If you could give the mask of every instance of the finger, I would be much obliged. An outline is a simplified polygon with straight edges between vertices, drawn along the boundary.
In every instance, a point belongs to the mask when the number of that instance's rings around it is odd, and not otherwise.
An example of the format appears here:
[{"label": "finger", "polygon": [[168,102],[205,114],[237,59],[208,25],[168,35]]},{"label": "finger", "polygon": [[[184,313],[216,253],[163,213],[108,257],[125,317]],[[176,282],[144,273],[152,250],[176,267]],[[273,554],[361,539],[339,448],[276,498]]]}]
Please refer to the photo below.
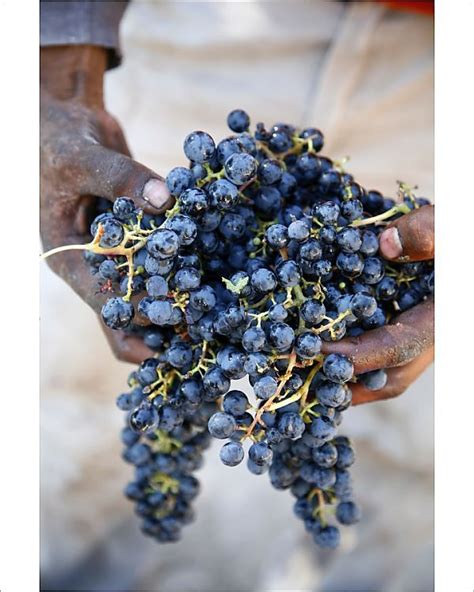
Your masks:
[{"label": "finger", "polygon": [[338,342],[324,342],[323,347],[323,353],[340,353],[350,358],[354,365],[354,369],[357,374],[383,368],[389,368],[405,364],[413,360],[434,345],[434,306],[432,300],[428,300],[397,316],[394,323],[369,331],[357,337],[347,337]]},{"label": "finger", "polygon": [[77,156],[79,168],[82,173],[79,188],[81,194],[91,194],[114,201],[117,197],[124,196],[130,197],[136,203],[137,207],[144,208],[148,206],[154,209],[154,213],[161,213],[172,205],[173,201],[166,184],[161,177],[146,167],[126,156],[115,151],[104,147],[98,144],[90,145]]},{"label": "finger", "polygon": [[400,395],[420,376],[433,361],[434,352],[434,348],[431,347],[415,360],[403,366],[396,368],[387,369],[388,380],[384,388],[378,391],[371,391],[366,388],[360,382],[350,386],[353,394],[352,404],[355,405],[389,399]]},{"label": "finger", "polygon": [[[131,158],[132,155],[124,134],[118,124],[113,126],[109,126],[104,136],[104,145],[109,148]],[[147,204],[148,205],[143,206],[143,210],[147,213],[152,215],[157,213],[157,209]],[[175,200],[171,197],[167,207],[167,209],[171,208],[174,204]]]},{"label": "finger", "polygon": [[[78,199],[77,210],[73,223],[73,230],[79,235],[86,237],[89,235],[91,212],[94,211],[95,201],[95,197],[88,195],[86,196],[82,196]],[[80,242],[84,242],[84,238],[83,240]]]},{"label": "finger", "polygon": [[428,205],[413,211],[406,215],[400,217],[381,233],[379,241],[382,256],[390,260],[413,261],[420,261],[434,258],[434,206]]},{"label": "finger", "polygon": [[121,129],[117,128],[113,133],[111,140],[111,148],[131,158],[132,155],[125,137]]},{"label": "finger", "polygon": [[112,330],[102,325],[109,344],[116,358],[121,361],[137,364],[141,363],[142,361],[155,355],[153,351],[143,344],[143,340],[138,337],[124,333],[123,331],[118,331]]},{"label": "finger", "polygon": [[105,111],[101,111],[98,116],[101,122],[102,138],[103,145],[108,148],[116,151],[129,157],[133,157],[121,127],[115,118]]}]

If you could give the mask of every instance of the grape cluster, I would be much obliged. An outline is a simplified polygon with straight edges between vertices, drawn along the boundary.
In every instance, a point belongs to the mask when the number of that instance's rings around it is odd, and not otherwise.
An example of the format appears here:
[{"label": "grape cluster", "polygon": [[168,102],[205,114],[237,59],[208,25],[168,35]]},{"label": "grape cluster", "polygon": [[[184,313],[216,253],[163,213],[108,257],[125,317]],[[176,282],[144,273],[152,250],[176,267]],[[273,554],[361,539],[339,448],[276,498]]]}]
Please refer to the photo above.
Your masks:
[{"label": "grape cluster", "polygon": [[[135,478],[124,490],[142,519],[142,531],[162,542],[178,540],[182,526],[193,519],[191,503],[200,487],[192,473],[201,466],[203,452],[212,437],[224,441],[219,456],[225,466],[237,466],[247,456],[248,470],[257,475],[267,472],[274,488],[288,489],[295,498],[294,510],[318,546],[334,549],[341,540],[337,524],[349,525],[359,521],[360,511],[353,498],[349,469],[355,458],[350,439],[337,434],[343,412],[352,404],[350,384],[359,381],[373,391],[384,387],[388,375],[382,370],[355,377],[352,362],[340,354],[322,354],[323,343],[361,334],[390,322],[393,316],[433,294],[433,262],[396,264],[385,261],[378,255],[378,235],[387,222],[429,203],[401,183],[399,204],[376,191],[366,191],[340,164],[320,154],[324,139],[319,129],[277,124],[268,129],[260,122],[251,134],[248,114],[238,109],[227,117],[233,134],[216,144],[209,134],[197,130],[186,137],[183,150],[191,166],[173,168],[165,179],[176,205],[163,216],[150,216],[137,209],[128,197],[117,198],[111,212],[105,203],[91,225],[92,240],[84,257],[109,298],[101,312],[106,326],[139,335],[155,355],[145,360],[129,378],[130,391],[119,396],[116,405],[126,413],[126,426],[122,433],[125,460],[135,466]],[[232,388],[232,381],[248,377],[253,390],[252,397]]]}]

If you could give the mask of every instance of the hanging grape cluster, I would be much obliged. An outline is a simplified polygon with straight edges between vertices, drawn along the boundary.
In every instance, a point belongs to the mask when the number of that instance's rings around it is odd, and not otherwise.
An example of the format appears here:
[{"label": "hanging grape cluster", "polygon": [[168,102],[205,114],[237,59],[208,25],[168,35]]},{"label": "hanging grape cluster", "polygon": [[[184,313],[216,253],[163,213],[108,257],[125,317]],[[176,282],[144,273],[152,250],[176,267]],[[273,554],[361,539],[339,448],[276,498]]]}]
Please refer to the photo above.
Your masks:
[{"label": "hanging grape cluster", "polygon": [[[131,198],[119,197],[111,207],[105,202],[91,225],[92,242],[85,246],[85,258],[102,291],[111,295],[101,311],[105,325],[139,336],[153,353],[129,376],[129,390],[118,397],[117,406],[125,412],[126,424],[122,432],[123,459],[134,466],[134,477],[124,490],[142,521],[142,531],[161,542],[178,541],[183,526],[194,518],[192,503],[200,488],[194,472],[202,466],[203,453],[213,437],[223,441],[219,458],[229,468],[245,461],[253,474],[267,474],[276,489],[288,489],[295,498],[294,512],[319,546],[332,549],[340,543],[339,525],[351,525],[361,518],[354,497],[349,469],[355,460],[351,440],[337,433],[344,413],[351,405],[351,384],[358,380],[371,390],[382,389],[388,379],[384,369],[355,377],[352,361],[339,354],[323,355],[323,344],[379,327],[433,293],[433,262],[397,264],[383,260],[378,253],[378,235],[386,223],[429,203],[400,183],[398,203],[376,191],[367,191],[338,163],[321,155],[323,136],[319,129],[277,124],[268,129],[260,122],[251,134],[248,114],[238,109],[227,116],[232,135],[217,143],[204,131],[194,131],[184,140],[184,152],[191,165],[172,169],[165,180],[177,203],[163,216],[151,216],[136,208]],[[252,396],[233,388],[232,381],[249,377]]]}]

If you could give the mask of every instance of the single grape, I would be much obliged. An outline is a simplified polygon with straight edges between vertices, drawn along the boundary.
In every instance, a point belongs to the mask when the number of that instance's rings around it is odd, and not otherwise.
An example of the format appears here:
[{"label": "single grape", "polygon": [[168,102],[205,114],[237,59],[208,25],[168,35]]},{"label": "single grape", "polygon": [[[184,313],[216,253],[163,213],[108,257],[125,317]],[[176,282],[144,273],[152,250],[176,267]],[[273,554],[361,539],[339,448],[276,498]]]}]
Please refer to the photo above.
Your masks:
[{"label": "single grape", "polygon": [[117,266],[114,260],[106,259],[99,264],[98,270],[98,274],[102,279],[107,280],[116,281],[120,279],[120,273],[117,269]]},{"label": "single grape", "polygon": [[292,142],[291,138],[286,131],[274,131],[269,138],[268,142],[271,149],[276,153],[280,153],[284,152],[288,150],[292,147]]},{"label": "single grape", "polygon": [[362,281],[369,285],[376,284],[382,279],[385,272],[385,267],[383,262],[381,259],[374,257],[367,257],[365,260],[362,272]]},{"label": "single grape", "polygon": [[257,162],[254,157],[246,153],[236,154],[232,154],[226,161],[224,166],[226,175],[229,181],[237,185],[242,185],[247,182],[255,176],[257,169]]},{"label": "single grape", "polygon": [[270,292],[275,289],[277,284],[277,280],[274,273],[268,269],[262,268],[257,270],[252,274],[250,279],[250,283],[252,287],[260,292],[265,293]]},{"label": "single grape", "polygon": [[278,352],[282,352],[290,349],[293,344],[295,337],[294,331],[290,325],[282,322],[277,322],[270,325],[267,336],[269,344]]},{"label": "single grape", "polygon": [[313,209],[312,214],[321,224],[330,226],[336,224],[338,219],[340,215],[340,209],[338,205],[333,202],[329,201],[324,203],[315,205]]},{"label": "single grape", "polygon": [[323,528],[314,534],[314,540],[317,545],[323,548],[335,549],[339,546],[340,542],[340,533],[337,527],[332,526],[328,526]]},{"label": "single grape", "polygon": [[316,389],[316,395],[319,402],[328,407],[334,408],[339,406],[344,402],[346,395],[346,387],[342,384],[330,381],[324,381],[319,384]]},{"label": "single grape", "polygon": [[238,109],[229,113],[227,120],[227,124],[231,130],[237,133],[245,132],[249,127],[250,123],[250,119],[247,113],[244,110]]},{"label": "single grape", "polygon": [[326,377],[330,380],[337,383],[343,383],[348,381],[353,377],[354,369],[352,362],[343,355],[333,353],[328,355],[327,355],[323,363],[323,370]]},{"label": "single grape", "polygon": [[185,138],[183,146],[184,152],[187,157],[190,160],[197,163],[201,163],[208,162],[213,156],[215,152],[215,145],[214,141],[210,135],[202,131],[194,131]]},{"label": "single grape", "polygon": [[261,328],[257,327],[251,327],[245,331],[242,337],[242,344],[244,348],[247,352],[256,352],[260,351],[265,347],[266,343],[266,337],[265,333]]},{"label": "single grape", "polygon": [[223,400],[223,408],[224,412],[230,414],[234,416],[239,416],[244,414],[248,408],[249,404],[247,397],[242,391],[233,390],[228,392],[225,396]]},{"label": "single grape", "polygon": [[195,176],[192,171],[183,167],[174,167],[168,174],[166,178],[166,184],[172,196],[178,197],[185,190],[190,188],[194,186],[195,182]]},{"label": "single grape", "polygon": [[122,241],[124,237],[124,230],[122,225],[119,221],[112,218],[108,218],[101,223],[101,232],[100,236],[99,245],[103,248],[107,249],[111,249],[118,246]]},{"label": "single grape", "polygon": [[294,220],[288,227],[288,234],[289,238],[295,240],[299,242],[305,241],[309,237],[310,233],[310,228],[307,222],[303,220]]},{"label": "single grape", "polygon": [[219,179],[211,184],[208,188],[208,193],[211,199],[211,203],[221,210],[230,210],[237,205],[239,198],[238,187],[225,179]]},{"label": "single grape", "polygon": [[200,286],[201,280],[201,272],[195,268],[189,267],[183,267],[177,271],[174,277],[174,281],[176,288],[180,291],[185,292],[191,290],[196,289]]},{"label": "single grape", "polygon": [[266,239],[269,245],[275,249],[279,249],[283,248],[287,246],[289,240],[287,227],[281,224],[274,224],[267,229],[266,234]]},{"label": "single grape", "polygon": [[363,386],[369,390],[374,391],[380,390],[385,387],[388,377],[386,371],[382,369],[360,374],[358,377],[358,379]]},{"label": "single grape", "polygon": [[337,233],[336,241],[339,247],[343,252],[348,253],[356,253],[360,248],[362,244],[362,240],[360,232],[357,228],[345,227]]},{"label": "single grape", "polygon": [[294,440],[301,437],[304,432],[305,428],[305,424],[301,417],[299,413],[291,412],[287,412],[282,414],[278,421],[277,427],[279,432],[283,437],[288,438]]},{"label": "single grape", "polygon": [[146,283],[146,290],[150,297],[155,298],[165,298],[169,292],[169,288],[168,283],[163,277],[158,275],[159,276],[150,276]]},{"label": "single grape", "polygon": [[220,459],[224,465],[234,467],[241,463],[244,457],[244,451],[242,445],[238,442],[228,442],[221,448],[220,453]]},{"label": "single grape", "polygon": [[230,437],[237,427],[235,419],[232,415],[226,413],[218,412],[209,419],[208,426],[209,433],[214,437],[220,439],[225,439]]},{"label": "single grape", "polygon": [[175,232],[165,229],[158,229],[149,236],[146,245],[146,249],[151,256],[160,259],[166,259],[174,256],[177,254],[179,246],[179,237]]},{"label": "single grape", "polygon": [[108,300],[102,307],[101,314],[103,320],[107,327],[114,329],[123,329],[129,325],[134,315],[134,310],[132,304],[123,300],[122,298],[115,297]]},{"label": "single grape", "polygon": [[348,501],[339,503],[336,509],[336,517],[338,521],[342,524],[347,525],[351,525],[359,522],[361,517],[361,513],[359,508],[354,502]]},{"label": "single grape", "polygon": [[328,442],[319,447],[312,449],[312,458],[317,465],[322,468],[330,468],[335,466],[338,458],[338,454],[336,446],[329,442]]},{"label": "single grape", "polygon": [[161,326],[166,324],[172,319],[173,309],[171,303],[165,300],[151,302],[147,309],[146,315],[152,323],[156,324]]},{"label": "single grape", "polygon": [[253,384],[253,388],[256,396],[260,399],[266,400],[270,398],[277,391],[278,384],[275,378],[269,375],[260,378]]},{"label": "single grape", "polygon": [[193,217],[197,217],[204,213],[209,207],[209,197],[204,190],[197,188],[191,188],[185,190],[180,194],[178,202],[183,213]]},{"label": "single grape", "polygon": [[114,217],[123,222],[128,222],[133,215],[136,214],[136,208],[133,200],[127,197],[118,197],[114,202],[112,210]]},{"label": "single grape", "polygon": [[145,401],[132,411],[129,420],[130,426],[133,431],[137,433],[144,433],[156,430],[160,424],[158,412],[156,408],[151,402]]},{"label": "single grape", "polygon": [[266,466],[270,465],[273,457],[273,453],[271,449],[267,443],[263,442],[259,442],[252,445],[249,450],[249,459],[255,464],[259,466]]},{"label": "single grape", "polygon": [[286,288],[291,287],[298,286],[301,280],[301,275],[300,270],[298,265],[295,261],[291,260],[282,261],[276,266],[275,270],[275,274],[280,285]]},{"label": "single grape", "polygon": [[295,351],[298,356],[303,359],[313,359],[321,352],[322,342],[320,337],[310,332],[305,332],[300,334],[297,338],[295,342]]}]

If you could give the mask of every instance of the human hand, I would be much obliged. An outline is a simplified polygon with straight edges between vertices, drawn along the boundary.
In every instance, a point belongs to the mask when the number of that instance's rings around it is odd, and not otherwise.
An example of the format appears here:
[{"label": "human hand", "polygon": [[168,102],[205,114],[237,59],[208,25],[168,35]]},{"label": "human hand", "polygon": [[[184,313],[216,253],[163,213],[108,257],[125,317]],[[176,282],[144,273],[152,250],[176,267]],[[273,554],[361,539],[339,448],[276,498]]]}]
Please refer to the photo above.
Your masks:
[{"label": "human hand", "polygon": [[[430,299],[395,317],[391,324],[369,331],[358,337],[347,337],[338,342],[325,343],[323,349],[325,353],[335,352],[348,356],[353,362],[356,375],[383,368],[387,369],[388,380],[384,388],[378,391],[370,391],[361,383],[352,384],[353,405],[396,397],[404,392],[432,362],[434,354],[434,304]],[[379,242],[381,255],[388,260],[403,262],[410,262],[434,259],[434,206],[424,206],[401,217],[388,226],[380,236]]]},{"label": "human hand", "polygon": [[[144,166],[132,160],[124,135],[117,121],[105,110],[103,102],[103,78],[106,67],[106,49],[90,46],[46,47],[41,50],[41,236],[45,250],[68,244],[86,243],[90,240],[88,219],[98,196],[112,201],[121,196],[131,197],[136,205],[151,214],[161,213],[172,204],[168,189],[160,176]],[[97,283],[85,265],[80,251],[67,251],[48,258],[51,268],[71,286],[75,292],[98,313],[107,297],[97,290]],[[119,359],[132,362],[143,360],[152,354],[142,340],[119,331],[104,329],[113,351]]]}]

